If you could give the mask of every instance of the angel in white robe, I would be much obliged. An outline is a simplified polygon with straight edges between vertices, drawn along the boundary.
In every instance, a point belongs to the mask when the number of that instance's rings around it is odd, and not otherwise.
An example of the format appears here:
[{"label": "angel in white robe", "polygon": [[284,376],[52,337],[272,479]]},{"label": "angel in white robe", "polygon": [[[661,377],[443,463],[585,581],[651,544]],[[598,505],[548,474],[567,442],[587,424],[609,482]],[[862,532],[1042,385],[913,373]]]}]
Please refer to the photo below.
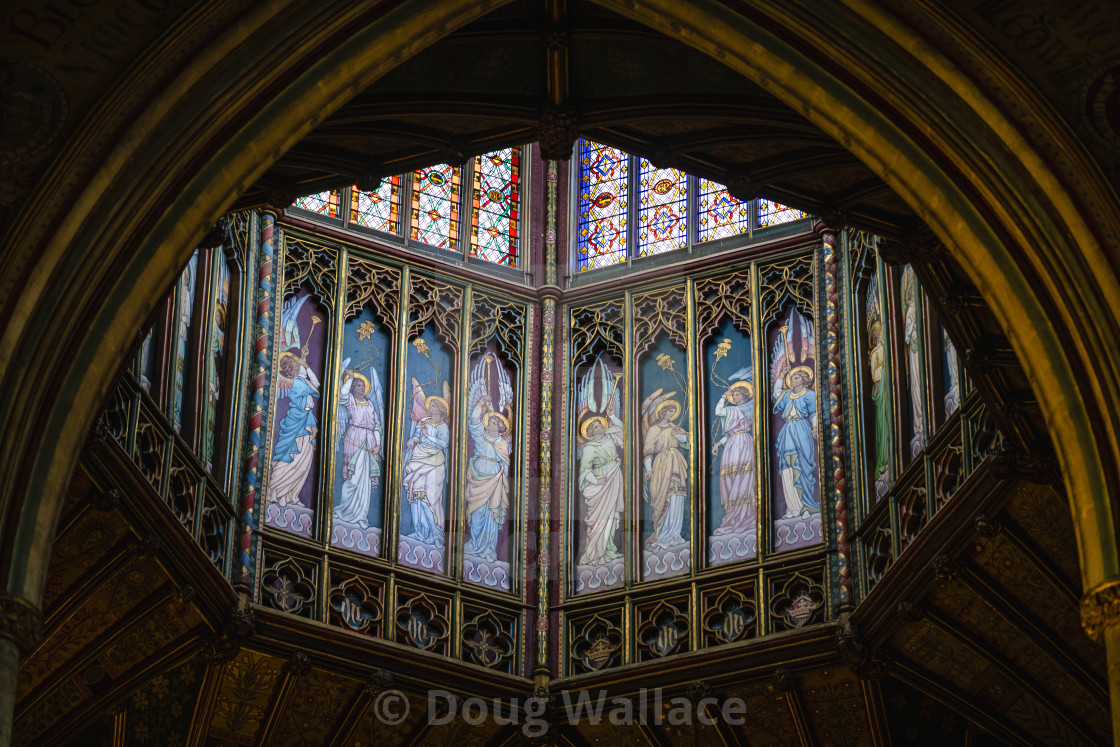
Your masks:
[{"label": "angel in white robe", "polygon": [[[339,398],[339,428],[342,456],[342,486],[333,511],[336,520],[368,528],[368,514],[372,497],[378,488],[381,474],[381,454],[383,435],[383,419],[381,390],[376,371],[371,368],[373,384],[363,374],[345,368],[349,362],[348,358],[343,364],[345,372]],[[373,401],[366,395],[372,395]]]},{"label": "angel in white robe", "polygon": [[412,531],[407,535],[439,548],[444,545],[445,516],[445,494],[450,433],[448,423],[450,391],[447,381],[443,385],[443,396],[426,396],[420,384],[414,376],[412,382],[412,404],[410,415],[413,423],[405,449],[402,482],[403,493],[412,521]]}]

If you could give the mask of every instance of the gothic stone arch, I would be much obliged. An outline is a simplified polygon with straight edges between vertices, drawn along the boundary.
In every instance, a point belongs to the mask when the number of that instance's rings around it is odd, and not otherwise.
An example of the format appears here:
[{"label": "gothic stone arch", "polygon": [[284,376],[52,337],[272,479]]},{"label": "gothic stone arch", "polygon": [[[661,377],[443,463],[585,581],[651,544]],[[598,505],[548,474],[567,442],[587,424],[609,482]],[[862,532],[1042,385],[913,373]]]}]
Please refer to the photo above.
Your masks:
[{"label": "gothic stone arch", "polygon": [[[0,397],[0,565],[8,594],[38,603],[63,492],[80,446],[133,341],[133,334],[211,223],[271,163],[341,104],[405,58],[501,4],[500,0],[407,0],[387,8],[350,1],[327,16],[306,0],[273,0],[221,19],[219,2],[203,3],[180,15],[175,32],[119,77],[69,140],[5,234],[1,282]],[[1032,377],[1062,468],[1077,531],[1084,588],[1093,593],[1120,580],[1114,506],[1120,490],[1120,288],[1114,263],[1120,231],[1120,204],[1080,143],[1038,95],[985,44],[933,5],[921,5],[907,21],[874,0],[805,8],[767,1],[752,3],[749,14],[712,0],[598,0],[603,5],[695,47],[768,89],[848,147],[918,212],[981,290]],[[983,59],[985,79],[967,73],[930,41],[949,40],[957,58]],[[142,77],[157,75],[167,82],[158,92],[142,95]],[[1120,656],[1120,639],[1109,642],[1110,660]]]}]

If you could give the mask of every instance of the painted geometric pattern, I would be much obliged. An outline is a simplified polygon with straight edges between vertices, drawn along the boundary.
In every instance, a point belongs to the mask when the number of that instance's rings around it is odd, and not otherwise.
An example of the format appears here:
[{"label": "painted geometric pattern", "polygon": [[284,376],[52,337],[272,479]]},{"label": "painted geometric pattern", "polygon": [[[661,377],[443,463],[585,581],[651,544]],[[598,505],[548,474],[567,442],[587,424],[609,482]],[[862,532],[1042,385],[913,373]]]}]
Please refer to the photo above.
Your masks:
[{"label": "painted geometric pattern", "polygon": [[628,174],[628,155],[622,151],[587,140],[580,140],[580,180],[578,234],[578,271],[600,268],[625,261],[627,245]]},{"label": "painted geometric pattern", "polygon": [[641,159],[640,164],[638,223],[639,227],[638,244],[638,256],[648,256],[687,247],[687,175],[674,168],[658,169],[645,159]]},{"label": "painted geometric pattern", "polygon": [[326,192],[303,196],[296,199],[292,206],[301,209],[331,217],[339,217],[339,204],[340,194],[338,190],[333,190]]},{"label": "painted geometric pattern", "polygon": [[740,201],[730,195],[725,186],[707,179],[699,179],[697,200],[698,222],[698,241],[701,243],[749,233],[751,215],[751,203],[747,201]]},{"label": "painted geometric pattern", "polygon": [[350,223],[364,227],[394,234],[400,234],[400,188],[401,176],[397,175],[383,179],[375,191],[363,191],[354,186],[352,191]]},{"label": "painted geometric pattern", "polygon": [[519,148],[511,148],[475,157],[472,211],[471,256],[510,267],[517,267],[517,253],[519,222],[518,212],[520,177]]},{"label": "painted geometric pattern", "polygon": [[411,238],[439,248],[455,251],[459,228],[458,211],[460,188],[460,167],[440,164],[417,170],[413,176],[411,208],[412,225]]},{"label": "painted geometric pattern", "polygon": [[758,211],[757,227],[763,228],[791,222],[807,217],[808,213],[760,197],[757,201]]}]

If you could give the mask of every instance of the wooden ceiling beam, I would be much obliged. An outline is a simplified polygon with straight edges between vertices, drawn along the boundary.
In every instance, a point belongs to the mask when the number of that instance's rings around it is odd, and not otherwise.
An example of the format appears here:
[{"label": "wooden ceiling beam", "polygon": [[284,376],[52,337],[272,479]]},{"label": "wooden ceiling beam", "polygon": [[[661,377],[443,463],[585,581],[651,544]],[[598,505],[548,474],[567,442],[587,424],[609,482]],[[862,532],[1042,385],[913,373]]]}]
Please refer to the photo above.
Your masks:
[{"label": "wooden ceiling beam", "polygon": [[1044,687],[1003,654],[977,636],[975,632],[966,629],[956,621],[947,617],[939,610],[932,608],[926,611],[926,619],[948,636],[955,639],[972,650],[980,657],[986,660],[1026,694],[1028,694],[1082,740],[1090,744],[1099,742],[1102,736],[1091,731]]}]

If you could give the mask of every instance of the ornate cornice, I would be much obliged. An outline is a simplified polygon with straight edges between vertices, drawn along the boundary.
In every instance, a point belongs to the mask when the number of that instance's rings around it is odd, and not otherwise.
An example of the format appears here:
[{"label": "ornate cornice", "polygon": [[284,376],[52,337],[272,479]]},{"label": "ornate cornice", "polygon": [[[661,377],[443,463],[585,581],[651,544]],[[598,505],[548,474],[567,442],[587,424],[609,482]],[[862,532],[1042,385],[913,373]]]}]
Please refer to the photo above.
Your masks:
[{"label": "ornate cornice", "polygon": [[1109,629],[1120,625],[1120,579],[1115,578],[1105,582],[1083,596],[1080,606],[1082,625],[1086,632],[1092,639],[1100,641],[1103,633]]},{"label": "ornate cornice", "polygon": [[42,613],[35,605],[25,599],[5,593],[0,593],[0,637],[8,639],[15,643],[22,655],[28,654],[41,640],[43,636]]}]

